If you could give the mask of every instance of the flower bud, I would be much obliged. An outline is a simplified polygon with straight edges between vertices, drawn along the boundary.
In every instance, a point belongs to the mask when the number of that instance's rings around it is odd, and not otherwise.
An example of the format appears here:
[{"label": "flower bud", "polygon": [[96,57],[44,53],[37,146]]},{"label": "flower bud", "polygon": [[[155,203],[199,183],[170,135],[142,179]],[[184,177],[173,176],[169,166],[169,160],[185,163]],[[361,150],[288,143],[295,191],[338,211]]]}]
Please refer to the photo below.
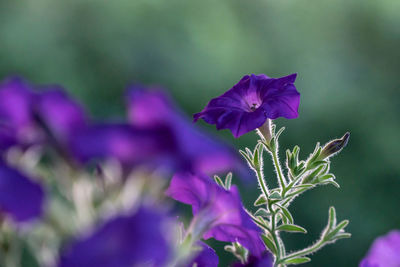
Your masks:
[{"label": "flower bud", "polygon": [[347,131],[342,138],[333,140],[326,144],[323,148],[318,158],[320,160],[324,160],[322,159],[328,158],[338,153],[347,145],[350,135],[349,131],[348,133]]}]

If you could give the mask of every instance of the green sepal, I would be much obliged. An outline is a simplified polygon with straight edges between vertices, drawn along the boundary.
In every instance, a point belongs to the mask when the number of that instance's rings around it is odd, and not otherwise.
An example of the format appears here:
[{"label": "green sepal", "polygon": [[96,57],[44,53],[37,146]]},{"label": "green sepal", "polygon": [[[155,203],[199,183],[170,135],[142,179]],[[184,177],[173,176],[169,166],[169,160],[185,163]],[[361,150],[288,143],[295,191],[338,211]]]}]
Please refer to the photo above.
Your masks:
[{"label": "green sepal", "polygon": [[222,187],[225,188],[225,185],[222,180],[218,175],[214,175],[214,179],[217,184]]},{"label": "green sepal", "polygon": [[226,177],[225,180],[225,186],[224,186],[226,190],[230,190],[232,181],[232,172],[229,172]]}]

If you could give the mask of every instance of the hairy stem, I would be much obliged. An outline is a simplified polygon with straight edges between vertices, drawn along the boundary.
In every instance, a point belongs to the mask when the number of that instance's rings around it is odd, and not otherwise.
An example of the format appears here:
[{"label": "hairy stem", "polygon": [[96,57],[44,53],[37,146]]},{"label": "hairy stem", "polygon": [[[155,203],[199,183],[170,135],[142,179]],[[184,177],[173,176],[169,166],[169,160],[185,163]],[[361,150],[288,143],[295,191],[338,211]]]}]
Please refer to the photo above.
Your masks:
[{"label": "hairy stem", "polygon": [[279,162],[278,155],[278,151],[277,146],[276,146],[271,153],[272,155],[273,160],[273,164],[278,175],[279,181],[281,188],[281,192],[284,192],[286,185],[286,181],[283,175],[280,163]]}]

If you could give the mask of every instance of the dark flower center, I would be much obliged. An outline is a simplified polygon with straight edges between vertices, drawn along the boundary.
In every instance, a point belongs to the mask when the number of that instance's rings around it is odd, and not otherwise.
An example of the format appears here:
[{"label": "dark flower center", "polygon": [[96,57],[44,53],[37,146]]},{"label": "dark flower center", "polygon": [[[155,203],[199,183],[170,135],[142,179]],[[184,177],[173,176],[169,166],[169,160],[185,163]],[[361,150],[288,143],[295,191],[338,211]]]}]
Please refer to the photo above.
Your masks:
[{"label": "dark flower center", "polygon": [[250,106],[251,111],[255,111],[257,108],[257,104],[255,103],[253,103],[251,107]]}]

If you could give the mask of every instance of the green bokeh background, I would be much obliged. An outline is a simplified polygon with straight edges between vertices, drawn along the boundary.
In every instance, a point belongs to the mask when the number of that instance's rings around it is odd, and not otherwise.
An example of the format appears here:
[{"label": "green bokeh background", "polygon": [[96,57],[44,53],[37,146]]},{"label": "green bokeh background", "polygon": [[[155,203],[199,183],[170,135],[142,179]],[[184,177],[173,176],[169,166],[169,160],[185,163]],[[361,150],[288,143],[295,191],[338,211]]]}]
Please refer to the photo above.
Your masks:
[{"label": "green bokeh background", "polygon": [[[297,223],[310,230],[308,235],[295,234],[283,236],[291,249],[298,249],[316,240],[326,221],[330,204],[336,207],[339,220],[349,218],[351,222],[347,229],[354,237],[323,249],[312,257],[314,261],[303,266],[356,266],[367,250],[374,238],[400,226],[400,143],[399,139],[400,87],[400,0],[334,0],[330,1],[312,0],[204,0],[200,1],[158,0],[73,0],[65,1],[43,0],[26,1],[2,0],[0,4],[0,78],[13,74],[20,74],[35,83],[59,83],[66,87],[71,93],[88,107],[93,116],[100,118],[120,116],[124,115],[123,94],[126,85],[132,82],[161,85],[168,89],[188,115],[201,110],[208,100],[226,91],[246,73],[262,73],[276,77],[298,72],[296,84],[302,96],[298,120],[278,120],[278,125],[287,127],[281,139],[283,150],[299,143],[303,159],[312,151],[316,141],[326,142],[331,138],[339,137],[346,131],[351,131],[351,139],[345,151],[333,159],[333,170],[342,189],[326,186],[309,192],[296,199],[291,209]],[[226,131],[216,132],[214,128],[202,123],[203,127],[241,148],[254,146],[256,138],[253,133],[236,140]],[[249,203],[255,199],[255,186],[243,187],[242,196]],[[224,254],[221,267],[231,260]],[[268,177],[273,175],[271,168],[266,166]]]}]

